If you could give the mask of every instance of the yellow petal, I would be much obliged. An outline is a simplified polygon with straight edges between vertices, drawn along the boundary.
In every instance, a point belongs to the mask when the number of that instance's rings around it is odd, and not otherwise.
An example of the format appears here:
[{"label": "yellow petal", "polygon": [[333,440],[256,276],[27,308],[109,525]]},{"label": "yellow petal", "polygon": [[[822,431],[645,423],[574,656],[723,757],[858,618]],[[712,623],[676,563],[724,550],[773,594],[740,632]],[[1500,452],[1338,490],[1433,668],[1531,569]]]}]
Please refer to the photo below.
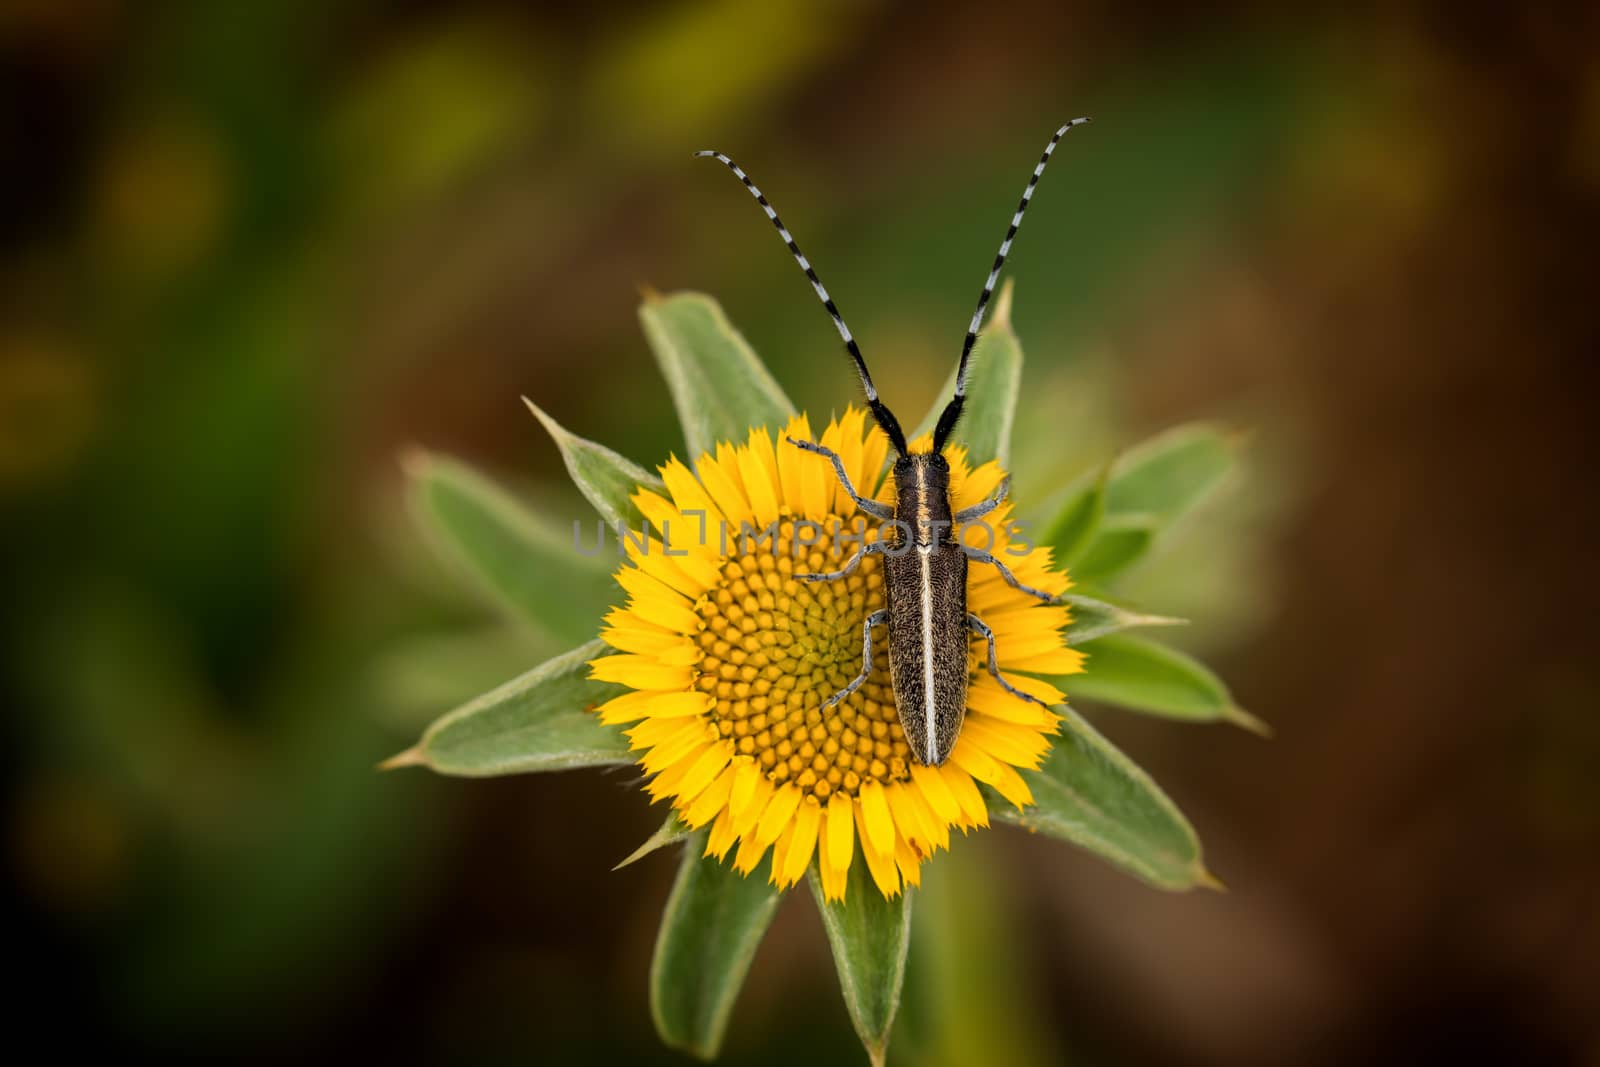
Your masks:
[{"label": "yellow petal", "polygon": [[951,752],[950,761],[955,763],[977,780],[993,785],[1000,774],[998,769],[1000,764],[979,745],[975,737],[971,736],[964,730],[958,738]]},{"label": "yellow petal", "polygon": [[844,899],[848,880],[848,868],[835,867],[830,860],[824,859],[819,865],[821,879],[825,901],[830,902]]},{"label": "yellow petal", "polygon": [[1059,719],[1055,714],[1028,701],[1022,700],[996,687],[980,689],[976,684],[968,690],[967,702],[969,715],[980,714],[1026,726],[1041,732],[1052,734],[1057,732]]},{"label": "yellow petal", "polygon": [[880,478],[889,450],[889,441],[883,431],[874,424],[869,428],[862,452],[861,468],[863,481],[857,485],[858,492],[867,497],[873,497],[881,486]]},{"label": "yellow petal", "polygon": [[693,801],[682,815],[683,821],[693,828],[698,828],[727,810],[726,802],[734,777],[731,769],[723,769],[713,780]]},{"label": "yellow petal", "polygon": [[1084,653],[1076,649],[1063,646],[1033,655],[1007,657],[1003,664],[1006,670],[1012,670],[1061,675],[1079,673],[1083,671],[1085,658]]},{"label": "yellow petal", "polygon": [[919,845],[926,846],[931,850],[933,835],[918,817],[909,794],[899,783],[890,783],[883,791],[897,831],[907,839],[917,841]]},{"label": "yellow petal", "polygon": [[737,484],[738,473],[736,461],[729,470],[720,459],[702,456],[697,464],[699,478],[729,527],[731,533],[736,534],[739,524],[750,520],[751,514],[748,502]]},{"label": "yellow petal", "polygon": [[678,744],[680,740],[687,743],[679,745],[679,753],[687,750],[691,743],[706,740],[704,722],[689,718],[662,718],[650,717],[625,731],[625,735],[630,738],[631,747],[636,749]]},{"label": "yellow petal", "polygon": [[[986,671],[976,679],[969,689],[969,706],[976,706],[972,698],[975,693],[983,705],[981,709],[987,713],[1002,714],[990,711],[995,698],[1036,708],[1042,712],[1047,711],[1002,689]],[[1022,675],[1013,675],[1006,678],[1014,687],[1051,705],[1062,703],[1065,698],[1061,691],[1047,681]]]},{"label": "yellow petal", "polygon": [[937,817],[949,824],[956,824],[962,818],[962,810],[938,769],[915,764],[911,769],[912,780]]},{"label": "yellow petal", "polygon": [[[678,510],[697,524],[695,535],[698,544],[714,543],[717,524],[725,521],[725,517],[703,485],[680,459],[673,458],[660,467],[661,476]],[[685,542],[682,547],[690,547]]]},{"label": "yellow petal", "polygon": [[677,792],[680,804],[691,802],[719,776],[730,760],[733,752],[732,744],[724,739],[711,744],[707,750],[698,757],[678,787]]},{"label": "yellow petal", "polygon": [[666,666],[654,658],[632,654],[621,654],[598,658],[590,663],[592,677],[599,680],[617,683],[637,689],[666,690],[684,690],[690,688],[692,671],[686,666]]},{"label": "yellow petal", "polygon": [[948,763],[938,769],[941,776],[959,805],[965,820],[969,825],[988,827],[989,822],[986,804],[975,782],[967,772]]},{"label": "yellow petal", "polygon": [[897,841],[895,853],[895,863],[906,884],[913,887],[920,886],[920,869],[922,858],[910,843],[902,839]]},{"label": "yellow petal", "polygon": [[997,777],[991,783],[998,792],[1019,809],[1033,803],[1033,796],[1025,781],[1013,767],[996,761]]},{"label": "yellow petal", "polygon": [[658,657],[663,653],[680,655],[684,649],[694,652],[694,644],[682,634],[666,634],[655,628],[610,626],[601,630],[600,637],[610,646],[620,651]]},{"label": "yellow petal", "polygon": [[805,511],[805,502],[802,486],[802,468],[804,460],[818,458],[787,442],[789,437],[797,441],[810,441],[812,437],[808,419],[802,414],[794,417],[779,436],[776,451],[782,502],[794,515],[803,515]]},{"label": "yellow petal", "polygon": [[729,803],[730,810],[736,815],[742,814],[756,796],[759,783],[764,777],[764,773],[755,759],[745,756],[735,760],[735,777],[730,794]]},{"label": "yellow petal", "polygon": [[[709,747],[703,735],[697,732],[691,732],[672,739],[649,750],[639,761],[647,773],[660,774],[681,761],[691,764]],[[675,783],[673,793],[677,791]]]},{"label": "yellow petal", "polygon": [[[771,516],[763,521],[769,522],[777,517],[783,504],[780,475],[777,460],[776,445],[781,443],[785,447],[792,447],[780,441],[775,443],[774,438],[766,427],[752,429],[747,442],[751,457],[765,474],[764,484],[771,489],[773,503]],[[745,475],[745,483],[754,505],[756,481],[752,475]],[[742,472],[746,469],[741,465]]]},{"label": "yellow petal", "polygon": [[629,498],[635,506],[660,533],[664,533],[670,522],[679,518],[679,512],[670,500],[650,490],[639,488]]},{"label": "yellow petal", "polygon": [[628,691],[599,706],[596,710],[602,723],[608,725],[618,725],[639,720],[649,715],[649,703],[652,698],[662,695],[648,692]]},{"label": "yellow petal", "polygon": [[773,784],[764,774],[758,774],[755,790],[742,807],[734,808],[735,829],[740,837],[753,837],[755,829],[770,802],[775,791]]},{"label": "yellow petal", "polygon": [[708,694],[697,692],[671,692],[633,691],[613,699],[599,709],[602,723],[613,725],[636,721],[645,717],[655,720],[681,719],[702,714],[709,709],[712,701]]},{"label": "yellow petal", "polygon": [[802,797],[801,791],[789,782],[778,787],[757,825],[755,835],[758,840],[764,843],[772,843],[789,822]]},{"label": "yellow petal", "polygon": [[806,797],[797,809],[793,824],[794,834],[783,859],[783,870],[779,885],[793,885],[803,876],[813,854],[821,821],[821,807],[814,797]]},{"label": "yellow petal", "polygon": [[1013,724],[980,716],[972,716],[967,719],[963,734],[972,733],[975,741],[989,754],[1004,762],[1034,769],[1050,747],[1048,739],[1036,731]]},{"label": "yellow petal", "polygon": [[[865,426],[865,412],[851,404],[840,419],[836,436],[838,443],[837,449],[848,476],[858,492],[865,493],[870,492],[867,482],[868,474],[863,463],[863,441]],[[835,490],[835,511],[841,515],[851,515],[857,508],[840,483]]]},{"label": "yellow petal", "polygon": [[1011,669],[1013,664],[1019,660],[1053,651],[1065,647],[1065,638],[1059,631],[1047,630],[1035,630],[1030,632],[1008,634],[1003,641],[996,634],[996,646],[997,658],[1002,668]]},{"label": "yellow petal", "polygon": [[768,845],[757,841],[753,836],[746,835],[742,839],[735,858],[735,868],[743,874],[747,875],[751,873],[760,862],[767,849]]},{"label": "yellow petal", "polygon": [[[763,529],[780,516],[775,480],[770,477],[756,449],[748,445],[736,451],[738,466],[750,503],[755,525]],[[772,446],[768,440],[766,446],[769,454]]]},{"label": "yellow petal", "polygon": [[1064,605],[1045,605],[1037,601],[1028,605],[984,616],[983,620],[996,635],[998,651],[1000,639],[1039,634],[1056,634],[1071,621],[1070,609]]},{"label": "yellow petal", "polygon": [[701,714],[710,709],[713,702],[709,694],[697,691],[687,691],[668,693],[654,693],[646,694],[651,698],[648,707],[648,714],[653,718],[661,719],[680,718]]},{"label": "yellow petal", "polygon": [[718,815],[709,834],[704,855],[714,856],[721,862],[736,839],[733,829],[733,819],[730,811],[725,807]]},{"label": "yellow petal", "polygon": [[821,521],[828,514],[833,495],[833,486],[838,481],[830,460],[813,453],[805,452],[800,458],[801,466],[800,473],[804,515],[814,521]]},{"label": "yellow petal", "polygon": [[769,883],[784,889],[784,884],[781,879],[781,872],[786,862],[789,851],[793,842],[795,830],[795,824],[791,822],[786,824],[773,845],[772,854],[772,861],[768,877]]},{"label": "yellow petal", "polygon": [[881,851],[873,844],[869,835],[863,807],[859,804],[854,807],[864,857],[870,874],[882,894],[889,899],[900,893],[900,878],[893,861],[893,837],[891,836],[889,848]]},{"label": "yellow petal", "polygon": [[998,488],[1004,474],[998,462],[992,460],[971,471],[962,481],[959,494],[952,492],[954,509],[959,510],[971,507],[990,498]]},{"label": "yellow petal", "polygon": [[874,849],[882,855],[892,854],[895,831],[895,825],[881,784],[876,781],[868,781],[861,787],[859,799],[865,833],[869,836]]},{"label": "yellow petal", "polygon": [[[831,511],[838,514],[849,515],[854,509],[854,505],[845,494],[842,483],[832,469],[831,463],[824,461],[826,465],[826,474],[821,480],[822,497],[820,501],[822,514]],[[847,476],[852,476],[849,459],[845,455],[840,422],[831,419],[820,436],[819,443],[839,455]]]},{"label": "yellow petal", "polygon": [[665,555],[665,545],[659,540],[647,535],[635,541],[633,534],[625,534],[624,549],[628,560],[641,570],[656,578],[692,602],[711,587],[698,576],[678,565],[679,557]]},{"label": "yellow petal", "polygon": [[675,796],[679,785],[705,749],[696,747],[654,776],[646,785],[646,790],[654,802],[670,796]]},{"label": "yellow petal", "polygon": [[826,838],[826,852],[829,865],[840,872],[848,872],[853,851],[853,801],[842,793],[834,793],[829,799],[827,815]]},{"label": "yellow petal", "polygon": [[912,819],[921,827],[923,840],[929,842],[932,847],[948,849],[950,844],[949,821],[940,818],[926,800],[919,789],[912,783],[896,784],[896,789],[902,792],[905,798],[904,804],[909,808]]}]

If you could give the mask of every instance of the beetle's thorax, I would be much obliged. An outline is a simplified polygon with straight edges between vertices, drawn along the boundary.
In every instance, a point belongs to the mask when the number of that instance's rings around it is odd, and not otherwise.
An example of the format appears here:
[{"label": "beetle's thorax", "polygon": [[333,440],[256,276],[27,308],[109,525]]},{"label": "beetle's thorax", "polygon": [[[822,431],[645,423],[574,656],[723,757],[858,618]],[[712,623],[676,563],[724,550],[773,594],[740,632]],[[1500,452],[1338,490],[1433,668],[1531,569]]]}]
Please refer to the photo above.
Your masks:
[{"label": "beetle's thorax", "polygon": [[914,544],[923,549],[954,542],[949,495],[949,465],[944,456],[938,453],[915,453],[901,456],[894,464],[893,475],[896,487],[896,519],[908,527]]}]

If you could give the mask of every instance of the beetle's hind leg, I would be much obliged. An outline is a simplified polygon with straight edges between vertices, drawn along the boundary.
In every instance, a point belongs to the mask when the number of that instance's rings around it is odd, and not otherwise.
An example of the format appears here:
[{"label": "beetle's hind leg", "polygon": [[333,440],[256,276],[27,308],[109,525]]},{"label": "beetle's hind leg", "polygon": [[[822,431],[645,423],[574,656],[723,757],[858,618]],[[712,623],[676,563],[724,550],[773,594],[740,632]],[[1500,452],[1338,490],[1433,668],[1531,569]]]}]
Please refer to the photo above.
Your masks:
[{"label": "beetle's hind leg", "polygon": [[966,509],[956,512],[952,518],[953,523],[959,525],[982,517],[994,511],[1005,499],[1009,491],[1010,475],[1005,475],[995,492],[987,499]]},{"label": "beetle's hind leg", "polygon": [[873,669],[873,651],[872,630],[874,626],[887,624],[888,618],[888,611],[884,609],[869,614],[863,622],[863,666],[861,672],[851,683],[828,699],[822,706],[823,710],[830,709],[853,693],[867,680]]},{"label": "beetle's hind leg", "polygon": [[836,453],[822,445],[789,437],[785,437],[787,442],[806,451],[823,456],[831,461],[841,485],[860,510],[875,518],[886,521],[894,519],[894,512],[892,508],[879,502],[864,497],[857,493],[844,468],[841,459]]},{"label": "beetle's hind leg", "polygon": [[810,582],[833,580],[845,577],[854,572],[867,555],[885,553],[889,542],[879,540],[871,543],[856,551],[843,567],[834,571],[810,573],[798,573],[793,576],[797,579]]},{"label": "beetle's hind leg", "polygon": [[1035,597],[1048,604],[1054,604],[1060,601],[1053,595],[1021,583],[1014,574],[1004,563],[989,552],[962,544],[962,551],[974,562],[992,565],[997,569],[1003,579],[1013,588]]},{"label": "beetle's hind leg", "polygon": [[1017,688],[1003,677],[997,664],[996,643],[992,629],[974,614],[969,613],[967,617],[968,626],[973,632],[987,641],[987,671],[1002,688],[1014,696],[1031,702],[1048,709],[1050,705],[1040,699]]}]

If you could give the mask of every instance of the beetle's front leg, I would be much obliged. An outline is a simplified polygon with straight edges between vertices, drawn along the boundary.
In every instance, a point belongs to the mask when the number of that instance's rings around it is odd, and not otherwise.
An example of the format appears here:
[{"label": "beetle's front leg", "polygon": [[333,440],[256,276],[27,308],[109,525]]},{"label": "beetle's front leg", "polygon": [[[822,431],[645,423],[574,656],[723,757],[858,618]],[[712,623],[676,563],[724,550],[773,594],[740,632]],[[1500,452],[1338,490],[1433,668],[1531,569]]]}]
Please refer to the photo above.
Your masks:
[{"label": "beetle's front leg", "polygon": [[857,493],[843,466],[841,458],[833,451],[819,444],[790,437],[786,437],[787,442],[803,450],[825,457],[831,461],[841,486],[860,509],[875,518],[886,521],[894,519],[894,512],[891,507],[864,497]]},{"label": "beetle's front leg", "polygon": [[1005,499],[1009,491],[1010,475],[1006,475],[1002,480],[994,493],[987,499],[966,509],[957,512],[953,517],[953,521],[957,526],[984,516],[995,510]]},{"label": "beetle's front leg", "polygon": [[881,554],[886,551],[888,542],[880,540],[873,542],[858,550],[843,567],[836,571],[811,573],[795,573],[794,578],[810,582],[838,579],[849,575],[858,567],[865,556],[872,554]]}]

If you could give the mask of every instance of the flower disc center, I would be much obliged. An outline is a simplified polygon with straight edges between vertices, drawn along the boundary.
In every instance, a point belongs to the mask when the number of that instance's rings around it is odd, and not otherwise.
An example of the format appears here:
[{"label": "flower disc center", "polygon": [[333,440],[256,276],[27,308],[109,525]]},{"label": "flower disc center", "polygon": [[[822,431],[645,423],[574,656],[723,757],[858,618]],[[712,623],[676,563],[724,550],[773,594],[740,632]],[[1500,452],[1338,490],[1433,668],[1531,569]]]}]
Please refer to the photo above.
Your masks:
[{"label": "flower disc center", "polygon": [[[774,538],[744,543],[721,564],[721,580],[695,606],[705,625],[697,637],[702,654],[693,684],[716,699],[709,715],[721,736],[732,739],[739,754],[753,757],[774,785],[789,782],[824,803],[836,791],[854,797],[866,781],[907,781],[910,751],[897,717],[889,676],[885,632],[879,629],[873,671],[861,688],[827,710],[822,704],[855,679],[862,665],[864,618],[886,604],[879,557],[868,555],[851,575],[832,580],[804,581],[795,575],[839,570],[860,543],[840,541],[837,556],[831,534],[823,532],[813,545],[796,547],[795,523],[784,520]],[[822,523],[823,530],[852,529],[851,522],[830,514]],[[813,531],[802,525],[802,539]]]}]

